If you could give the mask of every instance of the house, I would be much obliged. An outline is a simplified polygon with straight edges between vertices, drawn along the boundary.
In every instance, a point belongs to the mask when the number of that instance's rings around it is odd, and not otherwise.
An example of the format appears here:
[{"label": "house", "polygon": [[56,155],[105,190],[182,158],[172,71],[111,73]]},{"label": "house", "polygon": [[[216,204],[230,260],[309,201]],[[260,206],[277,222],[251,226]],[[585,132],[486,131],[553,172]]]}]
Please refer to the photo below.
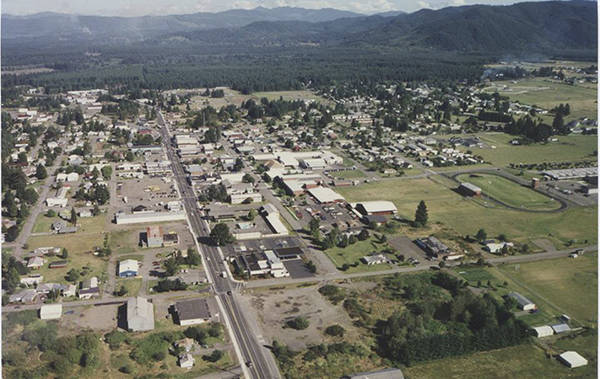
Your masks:
[{"label": "house", "polygon": [[174,310],[177,316],[178,322],[181,326],[188,325],[199,324],[210,321],[215,316],[211,311],[210,307],[206,299],[195,299],[191,300],[181,301],[175,303]]},{"label": "house", "polygon": [[162,227],[158,226],[154,225],[156,226],[151,226],[147,227],[146,232],[146,237],[147,247],[152,248],[161,247],[163,243]]},{"label": "house", "polygon": [[514,244],[509,242],[502,242],[498,243],[494,242],[488,242],[487,244],[486,242],[484,249],[491,253],[501,253],[505,246],[510,247],[514,247]]},{"label": "house", "polygon": [[180,367],[190,369],[192,368],[195,362],[195,360],[191,354],[187,353],[185,354],[181,354],[178,358],[178,363]]},{"label": "house", "polygon": [[40,268],[44,265],[45,261],[42,257],[40,257],[36,256],[29,259],[27,264],[27,268],[35,269],[39,269]]},{"label": "house", "polygon": [[462,194],[463,196],[476,197],[480,197],[482,193],[482,189],[470,183],[464,182],[460,184],[458,188],[458,192]]},{"label": "house", "polygon": [[558,360],[570,368],[575,368],[587,365],[588,361],[575,351],[568,351],[563,353],[558,356]]},{"label": "house", "polygon": [[43,282],[44,277],[41,275],[29,275],[31,276],[25,277],[20,279],[20,283],[29,286],[37,285]]},{"label": "house", "polygon": [[549,326],[547,325],[543,325],[545,326],[533,327],[532,329],[534,332],[537,338],[541,338],[553,335],[554,334],[554,330]]},{"label": "house", "polygon": [[520,309],[526,311],[534,310],[537,309],[536,305],[528,299],[522,295],[516,292],[512,292],[508,294],[508,295],[516,300]]},{"label": "house", "polygon": [[45,320],[58,319],[61,317],[62,313],[62,304],[45,304],[41,306],[40,311],[40,319]]},{"label": "house", "polygon": [[98,277],[92,277],[83,281],[81,284],[81,288],[78,295],[80,299],[89,299],[93,297],[99,296],[100,292],[98,286]]},{"label": "house", "polygon": [[127,327],[129,331],[146,331],[154,329],[154,313],[153,304],[146,299],[141,297],[136,297],[128,299],[126,308],[127,314]]},{"label": "house", "polygon": [[393,215],[397,213],[397,209],[393,202],[389,201],[364,201],[356,204],[355,209],[359,211],[362,215],[378,215],[382,216],[389,215]]},{"label": "house", "polygon": [[385,255],[381,254],[376,254],[378,255],[365,256],[361,258],[362,261],[368,265],[372,265],[379,264],[389,263],[389,260]]},{"label": "house", "polygon": [[68,284],[68,285],[63,286],[62,292],[62,296],[65,297],[77,296],[76,295],[76,286],[72,284]]},{"label": "house", "polygon": [[119,277],[134,277],[138,275],[139,265],[137,260],[131,259],[127,259],[120,262],[119,263]]},{"label": "house", "polygon": [[68,262],[64,260],[60,260],[60,261],[51,262],[48,266],[50,269],[63,268],[67,266]]},{"label": "house", "polygon": [[166,247],[171,246],[175,246],[179,244],[179,240],[178,235],[176,232],[169,232],[171,233],[164,234],[163,237],[163,246]]}]

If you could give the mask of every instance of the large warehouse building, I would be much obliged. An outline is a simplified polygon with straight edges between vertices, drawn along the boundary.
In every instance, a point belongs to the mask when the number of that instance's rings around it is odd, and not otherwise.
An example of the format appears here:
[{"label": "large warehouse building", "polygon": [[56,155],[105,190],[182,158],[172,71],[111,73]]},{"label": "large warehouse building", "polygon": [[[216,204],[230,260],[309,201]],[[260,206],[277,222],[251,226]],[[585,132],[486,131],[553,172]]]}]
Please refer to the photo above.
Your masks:
[{"label": "large warehouse building", "polygon": [[344,202],[345,198],[336,192],[331,189],[327,187],[317,187],[308,189],[309,194],[320,204],[328,204],[338,202]]},{"label": "large warehouse building", "polygon": [[365,202],[356,203],[355,208],[363,215],[393,215],[397,213],[397,209],[393,202],[389,201],[367,201]]},{"label": "large warehouse building", "polygon": [[115,213],[115,224],[126,224],[147,223],[151,223],[171,221],[186,220],[186,213],[182,211],[176,212],[147,212],[135,214]]}]

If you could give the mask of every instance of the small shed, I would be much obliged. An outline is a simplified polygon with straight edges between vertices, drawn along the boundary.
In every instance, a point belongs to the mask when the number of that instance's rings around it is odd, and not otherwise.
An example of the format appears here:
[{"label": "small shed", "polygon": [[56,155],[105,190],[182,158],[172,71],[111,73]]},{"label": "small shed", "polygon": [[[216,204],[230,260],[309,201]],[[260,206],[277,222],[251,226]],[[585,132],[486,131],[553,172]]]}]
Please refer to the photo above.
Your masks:
[{"label": "small shed", "polygon": [[40,311],[40,319],[45,320],[55,319],[59,319],[62,315],[62,304],[46,304],[41,306]]},{"label": "small shed", "polygon": [[553,325],[551,327],[556,334],[558,334],[566,332],[571,330],[571,329],[568,324],[564,323],[559,324]]},{"label": "small shed", "polygon": [[540,338],[550,336],[554,334],[554,330],[549,326],[547,325],[543,325],[545,326],[534,327],[532,328],[535,333],[536,333],[536,337]]},{"label": "small shed", "polygon": [[559,355],[558,358],[561,362],[570,368],[575,368],[587,365],[588,361],[575,351],[568,351]]},{"label": "small shed", "polygon": [[525,311],[535,310],[537,305],[519,293],[515,292],[512,292],[508,295],[513,298],[517,301],[519,308]]}]

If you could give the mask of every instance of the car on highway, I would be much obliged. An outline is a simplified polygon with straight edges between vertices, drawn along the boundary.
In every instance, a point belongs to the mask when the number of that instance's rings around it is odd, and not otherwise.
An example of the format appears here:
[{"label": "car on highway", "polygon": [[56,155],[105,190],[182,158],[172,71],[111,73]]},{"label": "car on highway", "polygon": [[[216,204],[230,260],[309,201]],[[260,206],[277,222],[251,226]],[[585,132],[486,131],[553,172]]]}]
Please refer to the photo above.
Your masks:
[{"label": "car on highway", "polygon": [[247,367],[251,368],[253,367],[253,363],[251,361],[247,361],[246,364]]}]

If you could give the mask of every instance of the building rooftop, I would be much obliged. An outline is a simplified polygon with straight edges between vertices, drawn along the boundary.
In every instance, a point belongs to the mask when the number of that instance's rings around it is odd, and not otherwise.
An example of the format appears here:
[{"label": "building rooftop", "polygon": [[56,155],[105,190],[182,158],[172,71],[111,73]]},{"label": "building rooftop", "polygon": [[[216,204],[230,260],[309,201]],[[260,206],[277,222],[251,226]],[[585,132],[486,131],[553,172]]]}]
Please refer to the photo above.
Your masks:
[{"label": "building rooftop", "polygon": [[181,301],[175,303],[175,309],[177,313],[179,320],[202,319],[208,319],[212,317],[209,305],[206,299],[195,299],[193,300]]}]

